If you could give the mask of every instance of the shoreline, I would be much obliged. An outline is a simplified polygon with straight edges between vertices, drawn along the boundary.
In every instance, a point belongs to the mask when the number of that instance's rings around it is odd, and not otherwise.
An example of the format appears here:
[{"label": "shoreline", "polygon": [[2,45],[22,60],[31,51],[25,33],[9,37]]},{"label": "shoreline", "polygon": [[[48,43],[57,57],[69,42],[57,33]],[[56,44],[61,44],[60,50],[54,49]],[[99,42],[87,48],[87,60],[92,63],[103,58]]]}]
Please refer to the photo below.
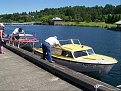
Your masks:
[{"label": "shoreline", "polygon": [[117,27],[117,25],[113,24],[108,24],[104,22],[65,22],[65,25],[68,26],[83,26],[90,27],[94,27],[107,28]]},{"label": "shoreline", "polygon": [[[103,28],[107,28],[107,30],[114,30],[119,31],[121,30],[117,29],[117,25],[115,24],[110,24],[103,22],[65,22],[65,24],[60,26],[75,26],[88,27],[96,27]],[[22,23],[3,23],[6,25],[50,25],[46,23],[47,24],[43,23],[45,24],[41,23],[37,24],[32,22],[26,22]],[[56,26],[56,25],[55,24],[55,26]]]}]

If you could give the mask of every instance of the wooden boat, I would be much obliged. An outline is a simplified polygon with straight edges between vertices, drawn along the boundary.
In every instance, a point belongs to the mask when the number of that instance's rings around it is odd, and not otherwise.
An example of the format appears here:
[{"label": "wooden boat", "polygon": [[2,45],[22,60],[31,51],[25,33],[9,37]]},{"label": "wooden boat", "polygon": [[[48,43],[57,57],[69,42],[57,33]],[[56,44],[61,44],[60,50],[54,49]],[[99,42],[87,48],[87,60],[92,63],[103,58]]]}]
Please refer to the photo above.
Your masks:
[{"label": "wooden boat", "polygon": [[[60,42],[62,45],[62,49],[58,48],[60,47],[56,47],[52,48],[53,52],[52,50],[52,56],[54,61],[59,64],[63,65],[76,71],[83,72],[99,73],[97,74],[100,76],[102,76],[106,74],[110,71],[113,66],[113,65],[117,63],[117,60],[114,58],[108,56],[97,54],[96,54],[92,48],[93,47],[85,46],[87,45],[82,45],[78,39],[70,39],[68,40],[60,40]],[[42,57],[42,48],[33,48],[34,51],[33,52],[38,55],[41,55]]]}]

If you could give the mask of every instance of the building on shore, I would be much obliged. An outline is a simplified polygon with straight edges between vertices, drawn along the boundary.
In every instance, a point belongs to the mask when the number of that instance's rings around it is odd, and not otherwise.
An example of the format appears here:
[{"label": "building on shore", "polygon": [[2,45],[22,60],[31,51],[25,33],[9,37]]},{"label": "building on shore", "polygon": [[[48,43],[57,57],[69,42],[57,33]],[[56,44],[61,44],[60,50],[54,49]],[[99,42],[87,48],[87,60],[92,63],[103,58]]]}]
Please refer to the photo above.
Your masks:
[{"label": "building on shore", "polygon": [[54,18],[49,21],[49,25],[65,25],[65,22],[60,18],[58,17],[56,17]]},{"label": "building on shore", "polygon": [[114,23],[115,24],[117,25],[117,28],[121,28],[121,20]]},{"label": "building on shore", "polygon": [[109,30],[121,31],[121,20],[114,23],[114,24],[118,25],[116,27],[106,28]]}]

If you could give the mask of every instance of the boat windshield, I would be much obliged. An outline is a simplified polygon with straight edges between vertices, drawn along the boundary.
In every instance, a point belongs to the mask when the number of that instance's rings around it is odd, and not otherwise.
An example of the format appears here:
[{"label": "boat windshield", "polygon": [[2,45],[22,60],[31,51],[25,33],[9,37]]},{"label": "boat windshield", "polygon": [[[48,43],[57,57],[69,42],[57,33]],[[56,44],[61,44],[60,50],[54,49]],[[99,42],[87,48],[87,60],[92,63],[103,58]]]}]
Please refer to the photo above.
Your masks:
[{"label": "boat windshield", "polygon": [[93,49],[87,49],[89,50],[79,51],[75,51],[74,53],[74,57],[77,58],[82,56],[86,56],[94,54],[94,53]]},{"label": "boat windshield", "polygon": [[80,41],[77,39],[69,39],[67,40],[59,40],[59,41],[61,45],[70,44],[77,44],[81,45]]}]

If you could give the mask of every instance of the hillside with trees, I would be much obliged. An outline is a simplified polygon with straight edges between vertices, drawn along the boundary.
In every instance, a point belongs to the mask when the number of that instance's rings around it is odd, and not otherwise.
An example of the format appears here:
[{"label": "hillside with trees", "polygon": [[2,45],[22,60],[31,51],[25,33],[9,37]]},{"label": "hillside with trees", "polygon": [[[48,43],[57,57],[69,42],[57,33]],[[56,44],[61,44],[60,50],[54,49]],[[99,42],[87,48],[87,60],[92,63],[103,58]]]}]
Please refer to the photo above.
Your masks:
[{"label": "hillside with trees", "polygon": [[64,21],[77,22],[100,22],[113,23],[121,19],[121,5],[115,6],[108,4],[104,6],[105,7],[99,6],[97,5],[93,7],[77,6],[72,7],[72,6],[56,8],[46,8],[43,10],[33,12],[25,13],[27,12],[18,13],[8,14],[0,15],[0,22],[22,22],[20,23],[24,22],[41,21],[45,23],[49,21],[48,20],[52,19],[54,17],[59,17],[63,19]]}]

